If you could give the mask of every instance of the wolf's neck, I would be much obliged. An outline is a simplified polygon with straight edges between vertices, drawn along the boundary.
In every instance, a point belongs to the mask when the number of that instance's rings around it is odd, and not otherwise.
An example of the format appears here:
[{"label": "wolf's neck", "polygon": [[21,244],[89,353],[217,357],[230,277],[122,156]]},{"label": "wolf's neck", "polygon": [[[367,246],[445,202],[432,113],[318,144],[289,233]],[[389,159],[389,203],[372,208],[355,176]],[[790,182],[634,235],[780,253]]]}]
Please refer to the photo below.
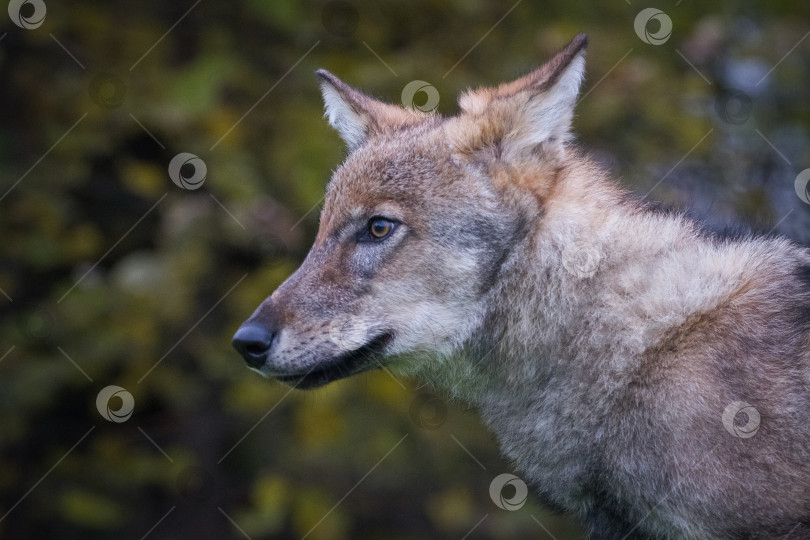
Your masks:
[{"label": "wolf's neck", "polygon": [[583,383],[596,383],[600,362],[616,363],[636,356],[643,350],[646,328],[655,320],[657,307],[668,303],[685,312],[692,308],[680,300],[663,297],[678,293],[667,289],[666,284],[651,282],[673,252],[698,252],[700,243],[693,224],[677,216],[651,212],[633,202],[597,168],[584,161],[563,171],[535,229],[513,252],[504,266],[501,277],[486,299],[480,325],[467,346],[445,362],[434,364],[422,375],[460,397],[482,407],[497,396],[526,394],[537,398],[539,390],[559,380],[581,379]]}]

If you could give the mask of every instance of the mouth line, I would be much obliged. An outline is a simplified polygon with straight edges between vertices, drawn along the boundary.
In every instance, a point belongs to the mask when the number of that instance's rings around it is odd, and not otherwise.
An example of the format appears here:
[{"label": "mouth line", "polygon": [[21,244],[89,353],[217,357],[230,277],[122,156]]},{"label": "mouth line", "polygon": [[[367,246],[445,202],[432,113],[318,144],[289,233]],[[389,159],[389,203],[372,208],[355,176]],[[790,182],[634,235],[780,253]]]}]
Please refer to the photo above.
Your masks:
[{"label": "mouth line", "polygon": [[374,366],[368,361],[380,353],[393,338],[393,333],[384,333],[375,337],[359,348],[345,352],[332,358],[328,361],[315,366],[307,373],[292,375],[275,375],[275,379],[299,389],[314,389],[325,385],[331,382],[357,374],[370,369]]}]

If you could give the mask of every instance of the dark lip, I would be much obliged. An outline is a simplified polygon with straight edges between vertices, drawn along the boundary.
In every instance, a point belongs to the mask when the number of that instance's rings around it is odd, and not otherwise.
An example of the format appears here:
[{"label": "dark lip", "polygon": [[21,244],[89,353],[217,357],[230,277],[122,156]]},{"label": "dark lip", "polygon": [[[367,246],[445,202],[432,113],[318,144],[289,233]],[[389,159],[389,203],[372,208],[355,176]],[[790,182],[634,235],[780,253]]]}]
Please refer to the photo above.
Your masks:
[{"label": "dark lip", "polygon": [[332,382],[376,367],[371,361],[381,353],[394,336],[390,333],[384,333],[375,337],[359,348],[336,356],[320,364],[305,374],[287,375],[278,375],[274,378],[298,389],[312,389],[320,387]]}]

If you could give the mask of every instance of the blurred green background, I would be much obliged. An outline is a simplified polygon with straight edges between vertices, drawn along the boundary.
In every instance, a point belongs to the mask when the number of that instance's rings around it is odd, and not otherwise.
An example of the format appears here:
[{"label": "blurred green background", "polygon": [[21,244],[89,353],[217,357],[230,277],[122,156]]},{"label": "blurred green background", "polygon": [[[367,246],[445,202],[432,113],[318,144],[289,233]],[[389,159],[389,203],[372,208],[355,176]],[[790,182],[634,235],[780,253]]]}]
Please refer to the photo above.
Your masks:
[{"label": "blurred green background", "polygon": [[[579,31],[589,33],[588,74],[574,124],[580,142],[639,195],[682,207],[716,225],[737,220],[805,242],[810,238],[810,212],[793,189],[797,174],[810,166],[810,3],[798,0],[709,3],[618,0],[587,4],[562,1],[489,2],[482,0],[384,1],[77,1],[11,2],[8,17],[0,13],[0,480],[0,538],[174,538],[445,539],[581,538],[583,533],[569,517],[548,515],[531,497],[519,511],[501,510],[488,495],[491,479],[512,469],[472,410],[414,382],[373,372],[304,394],[250,373],[229,344],[236,327],[298,266],[314,236],[323,187],[346,151],[326,123],[313,72],[319,66],[387,101],[398,102],[406,83],[425,80],[439,90],[439,112],[454,115],[456,94],[467,87],[508,81],[538,66]],[[208,169],[202,188],[186,191],[172,183],[167,166],[181,151],[198,155]],[[100,390],[117,384],[134,397],[134,411],[126,421],[106,421],[96,404]],[[637,24],[640,11],[656,5],[673,24],[670,36],[661,18]],[[125,404],[120,393],[108,402],[113,412]]]}]

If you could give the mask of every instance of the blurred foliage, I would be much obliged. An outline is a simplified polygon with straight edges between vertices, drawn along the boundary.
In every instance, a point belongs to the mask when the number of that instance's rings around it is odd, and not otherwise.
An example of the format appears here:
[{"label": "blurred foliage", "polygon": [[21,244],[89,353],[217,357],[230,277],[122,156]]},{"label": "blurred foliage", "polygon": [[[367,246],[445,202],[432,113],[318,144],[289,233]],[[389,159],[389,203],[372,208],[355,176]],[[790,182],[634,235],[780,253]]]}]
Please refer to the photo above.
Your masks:
[{"label": "blurred foliage", "polygon": [[[343,145],[322,119],[322,106],[312,72],[322,66],[375,95],[396,103],[407,81],[428,80],[440,93],[439,111],[454,114],[456,92],[466,87],[509,80],[537,66],[577,32],[589,33],[588,76],[575,122],[581,143],[641,195],[686,207],[717,224],[734,218],[807,241],[810,213],[792,189],[797,172],[810,166],[810,38],[810,4],[796,0],[660,4],[673,23],[672,37],[660,46],[643,42],[633,28],[640,5],[617,1],[581,5],[559,0],[510,3],[452,0],[402,2],[258,0],[235,2],[46,2],[47,16],[39,28],[21,29],[4,16],[0,26],[0,445],[0,535],[4,538],[307,538],[311,539],[576,538],[582,534],[570,518],[551,516],[531,499],[520,511],[501,510],[489,499],[489,481],[510,468],[475,415],[459,404],[419,398],[418,381],[396,380],[384,372],[359,376],[311,393],[295,392],[248,372],[229,344],[234,329],[302,260],[317,228],[317,210],[328,176],[344,155]],[[200,190],[182,190],[169,180],[167,165],[181,151],[202,157],[209,173]],[[108,422],[97,411],[96,394],[110,384],[131,392],[136,407],[127,422]]]}]

